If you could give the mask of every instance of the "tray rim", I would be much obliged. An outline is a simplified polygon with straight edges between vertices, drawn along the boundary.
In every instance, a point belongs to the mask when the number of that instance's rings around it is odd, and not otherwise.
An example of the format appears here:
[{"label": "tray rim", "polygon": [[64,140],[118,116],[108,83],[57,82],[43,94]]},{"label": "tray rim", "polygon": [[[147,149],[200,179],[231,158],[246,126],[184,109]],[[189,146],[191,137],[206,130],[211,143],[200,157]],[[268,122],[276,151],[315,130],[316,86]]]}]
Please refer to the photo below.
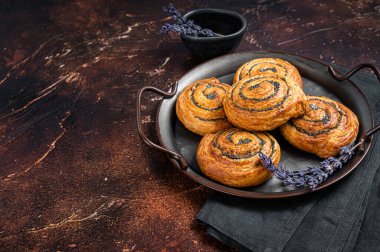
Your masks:
[{"label": "tray rim", "polygon": [[[230,187],[219,183],[210,179],[205,176],[202,176],[193,171],[190,165],[188,169],[184,170],[181,168],[177,161],[169,157],[169,160],[183,173],[194,181],[206,187],[219,192],[239,197],[255,199],[270,199],[287,198],[312,193],[328,187],[340,181],[354,171],[367,155],[372,146],[373,135],[367,140],[365,148],[358,160],[353,166],[343,171],[338,176],[334,176],[325,181],[321,184],[313,191],[307,187],[290,191],[266,193],[268,192],[260,192],[244,191],[239,188]],[[290,52],[273,50],[252,50],[248,51],[245,51],[227,54],[207,60],[193,67],[184,73],[177,82],[176,86],[180,80],[195,69],[201,66],[206,65],[213,61],[235,55],[243,55],[249,53],[265,54],[270,53],[287,55],[299,57],[311,61],[315,62],[326,67],[326,69],[329,65],[319,60],[309,57]],[[169,98],[164,98],[161,100],[157,109],[155,118],[156,122],[156,133],[160,144],[167,148],[162,139],[160,131],[159,118],[162,105],[164,100],[173,99],[174,97]],[[347,81],[362,95],[369,110],[371,121],[371,127],[375,126],[373,110],[367,98],[363,92],[354,82],[347,78]],[[357,139],[359,139],[359,135]]]}]

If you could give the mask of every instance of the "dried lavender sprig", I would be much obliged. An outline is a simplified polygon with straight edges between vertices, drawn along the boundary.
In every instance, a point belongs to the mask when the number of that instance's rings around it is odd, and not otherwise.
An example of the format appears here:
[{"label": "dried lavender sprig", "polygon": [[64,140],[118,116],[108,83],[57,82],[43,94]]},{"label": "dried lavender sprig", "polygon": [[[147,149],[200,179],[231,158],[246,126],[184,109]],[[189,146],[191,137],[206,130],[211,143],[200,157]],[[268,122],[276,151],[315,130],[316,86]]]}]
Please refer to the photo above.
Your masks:
[{"label": "dried lavender sprig", "polygon": [[177,11],[173,4],[169,4],[168,6],[163,8],[164,11],[171,15],[176,22],[177,23],[173,24],[166,23],[161,27],[160,32],[162,34],[166,33],[169,31],[177,32],[177,33],[194,36],[199,37],[197,36],[209,37],[216,36],[220,36],[219,34],[215,33],[209,29],[204,29],[194,23],[194,21],[190,20],[185,20],[179,11]]},{"label": "dried lavender sprig", "polygon": [[271,159],[264,154],[259,152],[259,156],[264,167],[274,174],[285,186],[293,186],[297,188],[301,188],[307,186],[312,190],[315,190],[317,186],[323,182],[331,175],[337,170],[342,168],[342,164],[347,162],[354,154],[354,150],[358,145],[353,146],[352,144],[340,148],[339,155],[336,159],[335,157],[330,157],[324,160],[317,166],[308,166],[307,170],[292,171],[288,170],[280,163],[277,167]]},{"label": "dried lavender sprig", "polygon": [[169,31],[173,31],[182,34],[194,36],[200,36],[209,37],[213,36],[212,32],[209,30],[205,29],[197,30],[189,27],[188,25],[184,24],[181,25],[177,24],[172,24],[166,23],[161,27],[160,32],[162,34],[166,33]]}]

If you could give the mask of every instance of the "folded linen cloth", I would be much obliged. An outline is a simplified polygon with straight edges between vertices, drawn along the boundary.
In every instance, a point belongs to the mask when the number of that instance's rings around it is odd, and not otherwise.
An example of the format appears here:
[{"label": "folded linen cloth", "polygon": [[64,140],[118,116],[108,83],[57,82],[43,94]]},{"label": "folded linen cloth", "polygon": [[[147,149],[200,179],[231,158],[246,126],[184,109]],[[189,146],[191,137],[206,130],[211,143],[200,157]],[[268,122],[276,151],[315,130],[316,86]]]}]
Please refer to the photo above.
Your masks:
[{"label": "folded linen cloth", "polygon": [[[199,222],[208,225],[208,234],[225,243],[242,251],[359,251],[377,251],[380,246],[380,170],[380,141],[375,134],[372,147],[363,161],[350,175],[328,188],[309,194],[298,197],[284,199],[270,200],[248,199],[235,197],[219,193],[214,193],[196,216]],[[375,123],[380,123],[380,85],[375,77],[357,73],[352,79],[361,89],[369,100],[375,115]],[[336,68],[344,72],[348,70],[343,68]]]}]

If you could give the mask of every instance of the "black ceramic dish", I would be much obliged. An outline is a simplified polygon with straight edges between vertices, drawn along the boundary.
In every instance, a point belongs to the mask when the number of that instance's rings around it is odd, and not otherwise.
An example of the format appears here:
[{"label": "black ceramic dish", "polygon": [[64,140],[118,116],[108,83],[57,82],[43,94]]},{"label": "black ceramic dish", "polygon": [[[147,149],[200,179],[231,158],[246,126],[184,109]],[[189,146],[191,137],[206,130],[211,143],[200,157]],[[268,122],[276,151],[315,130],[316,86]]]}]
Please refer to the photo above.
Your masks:
[{"label": "black ceramic dish", "polygon": [[186,35],[180,35],[187,49],[197,57],[205,59],[225,54],[236,49],[240,42],[246,28],[246,20],[239,14],[233,11],[217,9],[199,9],[188,12],[184,16],[185,20],[191,19],[196,24],[204,28],[211,29],[212,31],[221,35],[217,37],[198,37]]},{"label": "black ceramic dish", "polygon": [[[175,166],[182,170],[187,176],[208,187],[218,191],[233,195],[251,198],[281,198],[299,195],[311,192],[309,188],[298,189],[290,187],[284,187],[278,179],[274,178],[259,186],[244,188],[234,188],[223,185],[208,178],[200,171],[195,159],[195,153],[201,137],[190,132],[177,120],[175,109],[176,97],[188,85],[198,80],[215,76],[225,83],[231,83],[234,73],[239,66],[246,62],[255,58],[274,57],[287,60],[297,67],[303,80],[305,94],[325,96],[340,101],[348,107],[357,115],[360,125],[359,136],[363,136],[363,150],[357,154],[341,169],[319,186],[316,190],[324,188],[340,180],[354,170],[365,156],[371,146],[372,134],[377,131],[380,127],[373,128],[373,115],[367,100],[359,88],[350,80],[338,81],[332,77],[333,71],[326,65],[317,61],[289,53],[271,52],[247,52],[245,53],[230,54],[211,60],[192,69],[179,80],[178,84],[172,93],[167,93],[152,87],[145,87],[139,91],[137,104],[138,108],[137,116],[139,133],[142,139],[150,146],[169,154]],[[157,92],[167,98],[162,101],[158,110],[156,120],[157,132],[161,145],[154,144],[146,137],[142,130],[141,121],[140,100],[143,93],[148,90]],[[316,165],[321,161],[318,157],[299,150],[287,143],[275,129],[273,134],[281,146],[281,163],[285,164],[288,169],[295,170],[305,169],[309,165]],[[351,74],[355,72],[362,67],[352,70]]]}]

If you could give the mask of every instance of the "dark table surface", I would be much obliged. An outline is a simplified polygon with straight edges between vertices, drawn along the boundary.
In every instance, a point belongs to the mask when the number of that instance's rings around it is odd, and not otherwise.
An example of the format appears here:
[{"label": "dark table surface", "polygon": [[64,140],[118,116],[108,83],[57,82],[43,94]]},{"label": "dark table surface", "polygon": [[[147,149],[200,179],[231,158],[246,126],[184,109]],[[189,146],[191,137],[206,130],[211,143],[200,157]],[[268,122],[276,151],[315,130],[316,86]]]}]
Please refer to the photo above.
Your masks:
[{"label": "dark table surface", "polygon": [[[151,149],[142,143],[136,130],[136,93],[142,86],[151,85],[166,90],[187,71],[201,62],[189,55],[178,36],[174,34],[162,36],[156,32],[168,18],[161,10],[167,1],[116,1],[104,0],[44,1],[11,0],[0,2],[0,197],[0,250],[66,251],[70,250],[107,251],[196,251],[209,251],[228,250],[228,248],[206,236],[204,228],[196,223],[195,216],[212,191],[187,178],[169,162],[166,156]],[[173,1],[181,12],[206,7],[230,9],[241,13],[248,21],[247,31],[237,51],[256,50],[278,50],[296,53],[328,63],[351,67],[363,61],[380,65],[380,1],[316,1],[312,0],[282,1],[213,1]],[[155,139],[155,114],[160,98],[149,93],[143,103],[143,124],[150,138]]]}]

